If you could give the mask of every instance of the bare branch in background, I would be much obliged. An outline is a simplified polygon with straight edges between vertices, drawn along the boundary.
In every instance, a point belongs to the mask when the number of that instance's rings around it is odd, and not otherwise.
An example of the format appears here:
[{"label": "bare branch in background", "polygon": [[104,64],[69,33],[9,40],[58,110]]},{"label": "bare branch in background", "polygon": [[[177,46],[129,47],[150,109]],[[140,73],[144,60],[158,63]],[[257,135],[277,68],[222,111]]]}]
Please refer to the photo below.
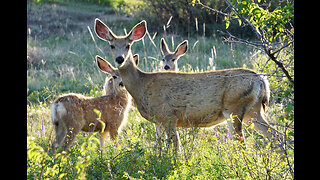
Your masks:
[{"label": "bare branch in background", "polygon": [[233,6],[232,5],[229,0],[225,0],[225,1],[231,9],[239,18],[236,18],[229,14],[212,8],[205,5],[198,0],[196,4],[209,10],[218,13],[227,17],[231,19],[239,19],[245,24],[249,25],[250,27],[255,33],[260,42],[252,42],[234,36],[230,33],[228,31],[224,32],[220,31],[219,32],[227,37],[226,41],[229,42],[236,42],[246,44],[258,49],[263,50],[274,63],[278,66],[288,79],[290,83],[294,84],[294,80],[286,68],[280,60],[274,54],[278,53],[285,48],[289,47],[289,46],[294,44],[294,40],[284,45],[278,49],[274,51],[272,50],[274,49],[265,36],[264,31],[258,28],[253,24],[248,21],[241,13],[239,13],[237,9]]}]

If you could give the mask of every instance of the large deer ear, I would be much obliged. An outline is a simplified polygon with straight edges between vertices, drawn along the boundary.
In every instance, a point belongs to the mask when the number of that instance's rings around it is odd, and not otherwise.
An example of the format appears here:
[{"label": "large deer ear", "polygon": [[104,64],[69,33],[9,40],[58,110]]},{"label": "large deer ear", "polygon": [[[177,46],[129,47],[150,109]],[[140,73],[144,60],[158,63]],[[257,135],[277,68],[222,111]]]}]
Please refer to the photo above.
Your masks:
[{"label": "large deer ear", "polygon": [[161,38],[160,43],[160,49],[163,55],[169,54],[170,50],[169,50],[167,45],[164,39],[165,38]]},{"label": "large deer ear", "polygon": [[96,17],[95,22],[94,28],[95,32],[99,38],[103,40],[112,41],[115,37],[116,35],[111,31],[109,27],[102,22],[102,21],[97,18]]},{"label": "large deer ear", "polygon": [[178,45],[175,51],[175,54],[178,56],[184,55],[187,51],[188,49],[188,40],[184,40],[183,42]]},{"label": "large deer ear", "polygon": [[139,55],[138,54],[134,54],[133,57],[133,59],[136,65],[137,66],[139,62]]},{"label": "large deer ear", "polygon": [[146,27],[146,21],[144,20],[142,21],[133,27],[131,31],[129,33],[127,37],[128,37],[130,41],[137,41],[141,39],[145,36],[147,30]]},{"label": "large deer ear", "polygon": [[108,62],[101,57],[97,55],[96,54],[96,58],[97,64],[100,70],[104,72],[113,75],[111,74],[115,74],[116,68],[115,68]]}]

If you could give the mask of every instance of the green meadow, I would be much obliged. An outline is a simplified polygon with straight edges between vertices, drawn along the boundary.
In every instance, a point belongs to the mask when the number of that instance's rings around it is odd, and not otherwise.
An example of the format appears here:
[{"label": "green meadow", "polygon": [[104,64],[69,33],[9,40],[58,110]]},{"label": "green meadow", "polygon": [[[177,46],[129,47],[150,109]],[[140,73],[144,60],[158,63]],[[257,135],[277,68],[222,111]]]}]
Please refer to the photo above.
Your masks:
[{"label": "green meadow", "polygon": [[[266,56],[260,51],[244,44],[224,42],[220,35],[204,36],[200,33],[190,36],[181,35],[164,31],[154,32],[150,30],[143,40],[137,42],[132,45],[132,51],[139,54],[139,68],[147,72],[158,71],[162,55],[160,51],[160,40],[163,36],[171,50],[186,38],[189,42],[188,52],[178,60],[179,70],[185,72],[195,72],[213,70],[208,60],[213,57],[215,69],[241,68],[249,68],[261,73],[266,74],[270,83],[271,95],[269,106],[266,113],[267,120],[279,131],[286,135],[286,149],[283,154],[276,153],[271,142],[253,130],[253,124],[243,125],[246,144],[231,140],[228,136],[226,123],[211,128],[203,129],[197,128],[179,129],[179,133],[183,151],[176,156],[168,143],[157,143],[154,124],[141,117],[137,109],[133,108],[129,111],[127,123],[115,141],[108,141],[101,153],[98,133],[79,133],[73,145],[67,152],[52,153],[52,141],[54,137],[54,131],[51,119],[50,106],[54,99],[60,95],[71,92],[93,97],[104,95],[103,88],[104,82],[107,75],[99,70],[95,61],[95,56],[100,55],[114,64],[108,43],[99,39],[94,32],[94,19],[99,18],[103,21],[118,35],[123,35],[142,19],[137,19],[120,13],[112,6],[70,2],[54,3],[50,2],[36,3],[27,3],[27,144],[27,179],[294,179],[294,107],[293,88],[274,63],[270,62]],[[285,52],[279,55],[293,63],[293,55]],[[176,24],[170,24],[168,28],[173,28]]]}]

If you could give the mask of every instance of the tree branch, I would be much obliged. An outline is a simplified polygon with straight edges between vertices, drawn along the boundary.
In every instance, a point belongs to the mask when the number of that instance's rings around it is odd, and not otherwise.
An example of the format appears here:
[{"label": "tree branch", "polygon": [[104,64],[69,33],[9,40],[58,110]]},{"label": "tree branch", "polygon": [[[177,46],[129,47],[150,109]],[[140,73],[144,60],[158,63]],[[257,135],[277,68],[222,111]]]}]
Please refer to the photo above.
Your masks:
[{"label": "tree branch", "polygon": [[248,45],[254,46],[254,47],[264,51],[269,57],[283,72],[288,79],[290,83],[294,83],[294,81],[284,66],[283,63],[276,59],[278,58],[274,55],[279,52],[283,49],[287,47],[291,44],[293,43],[293,41],[282,47],[274,52],[271,52],[272,48],[272,47],[269,43],[268,39],[266,38],[263,30],[256,28],[256,26],[251,23],[237,11],[237,9],[233,6],[232,5],[229,0],[225,0],[225,1],[232,10],[239,18],[236,18],[228,14],[214,9],[203,4],[198,0],[196,4],[201,5],[201,6],[217,13],[219,13],[232,19],[239,19],[246,24],[250,26],[252,30],[253,30],[260,41],[262,43],[257,43],[249,42],[249,41],[238,38],[232,35],[227,31],[227,33],[224,33],[220,31],[222,34],[227,35],[230,39],[234,39],[228,42],[232,42],[231,41],[237,42],[244,43]]},{"label": "tree branch", "polygon": [[261,47],[263,47],[265,46],[261,43],[251,42],[247,40],[246,40],[233,36],[230,32],[226,31],[226,33],[222,31],[218,30],[217,31],[223,35],[225,35],[229,38],[225,40],[228,42],[234,42],[246,44],[263,51],[265,50]]},{"label": "tree branch", "polygon": [[232,4],[227,0],[225,0],[226,3],[231,7],[232,7],[233,12],[237,13],[236,14],[240,19],[242,21],[249,25],[256,34],[256,36],[259,37],[257,38],[261,40],[262,36],[258,29],[245,18],[240,14],[234,6],[232,6]]},{"label": "tree branch", "polygon": [[221,14],[228,17],[229,18],[234,19],[238,19],[240,18],[236,18],[228,14],[221,11],[217,10],[205,5],[204,4],[199,1],[201,0],[198,0],[195,4],[199,5],[207,9],[217,13],[220,14]]},{"label": "tree branch", "polygon": [[268,49],[267,54],[270,58],[270,59],[276,63],[281,69],[288,79],[293,85],[294,81],[287,70],[286,69],[283,65],[283,63],[277,60],[277,59],[274,55],[274,53],[271,53],[271,49]]},{"label": "tree branch", "polygon": [[277,50],[271,53],[275,54],[279,52],[283,49],[291,45],[294,41],[291,41],[291,42],[283,46]]}]

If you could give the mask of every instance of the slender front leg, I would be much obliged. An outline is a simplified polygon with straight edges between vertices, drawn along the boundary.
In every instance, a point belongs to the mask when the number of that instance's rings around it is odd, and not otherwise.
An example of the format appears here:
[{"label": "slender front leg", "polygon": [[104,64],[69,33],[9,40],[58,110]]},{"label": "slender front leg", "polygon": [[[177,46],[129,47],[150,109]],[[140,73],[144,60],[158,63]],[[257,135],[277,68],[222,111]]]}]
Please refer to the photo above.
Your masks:
[{"label": "slender front leg", "polygon": [[167,135],[165,131],[164,132],[165,128],[160,124],[154,124],[154,126],[156,130],[156,136],[157,142],[159,145],[160,148],[163,143],[164,148],[166,145],[165,139],[167,139]]},{"label": "slender front leg", "polygon": [[104,149],[106,139],[108,138],[109,134],[109,132],[105,130],[102,134],[101,132],[100,141],[100,149],[102,152],[103,147]]},{"label": "slender front leg", "polygon": [[[228,123],[229,130],[230,136],[231,134],[232,139],[237,140],[241,141],[239,142],[244,142],[244,139],[242,133],[243,135],[242,130],[242,119],[238,118],[238,116],[234,116],[236,117],[232,119],[229,113],[225,112],[223,112],[223,114]],[[237,135],[236,136],[234,132],[236,132]]]},{"label": "slender front leg", "polygon": [[177,133],[177,128],[175,124],[175,127],[169,127],[167,130],[167,134],[169,138],[171,144],[172,140],[173,140],[174,147],[175,149],[175,153],[180,152],[181,154],[181,144],[178,132]]},{"label": "slender front leg", "polygon": [[174,141],[175,145],[174,143],[175,149],[175,151],[181,153],[181,144],[179,135],[177,127],[173,128],[173,130],[175,135],[174,138],[175,138]]},{"label": "slender front leg", "polygon": [[234,134],[234,130],[233,123],[232,121],[229,113],[223,112],[223,114],[226,120],[227,120],[229,132],[230,133],[230,137],[235,140]]}]

